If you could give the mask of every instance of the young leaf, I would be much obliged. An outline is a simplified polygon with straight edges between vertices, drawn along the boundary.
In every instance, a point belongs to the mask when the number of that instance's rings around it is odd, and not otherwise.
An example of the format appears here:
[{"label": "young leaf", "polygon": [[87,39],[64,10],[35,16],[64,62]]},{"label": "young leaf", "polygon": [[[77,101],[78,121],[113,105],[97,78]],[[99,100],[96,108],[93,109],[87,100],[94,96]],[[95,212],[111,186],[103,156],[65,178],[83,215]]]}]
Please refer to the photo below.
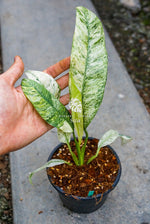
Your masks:
[{"label": "young leaf", "polygon": [[110,144],[116,140],[119,136],[119,135],[118,131],[112,130],[110,130],[106,132],[99,141],[98,144],[98,149],[100,149],[100,148]]},{"label": "young leaf", "polygon": [[97,157],[101,148],[107,145],[109,145],[115,141],[119,136],[123,142],[124,143],[126,143],[130,141],[131,140],[133,139],[131,137],[119,134],[118,131],[112,130],[110,130],[106,132],[99,141],[98,144],[98,146],[96,154],[89,159],[87,163],[88,164],[94,159]]},{"label": "young leaf", "polygon": [[76,12],[76,24],[75,29],[72,46],[71,59],[69,85],[71,101],[71,105],[76,100],[79,110],[72,109],[72,115],[73,121],[80,121],[75,123],[75,126],[79,139],[83,133],[83,127],[85,130],[94,117],[98,110],[103,98],[104,92],[107,76],[107,54],[106,50],[105,45],[104,33],[102,25],[100,21],[96,15],[87,9],[83,7],[77,7]]},{"label": "young leaf", "polygon": [[[83,134],[83,115],[82,106],[81,102],[82,102],[81,96],[81,92],[79,91],[77,91],[79,90],[73,87],[75,86],[72,80],[72,78],[70,78],[69,83],[70,83],[69,85],[71,86],[71,90],[73,94],[72,93],[71,98],[70,105],[72,114],[72,118],[75,128],[76,131],[78,136],[79,144],[80,145]],[[72,81],[72,85],[71,83]]]},{"label": "young leaf", "polygon": [[57,133],[59,141],[63,143],[67,143],[70,142],[71,135],[72,134],[68,132],[68,133],[61,131],[63,130],[57,129]]},{"label": "young leaf", "polygon": [[57,98],[61,97],[60,96],[60,88],[58,84],[57,83],[54,78],[46,73],[39,71],[29,70],[25,72],[25,73],[28,78],[37,82],[40,84],[44,85],[45,88],[52,94]]},{"label": "young leaf", "polygon": [[127,143],[133,139],[129,136],[124,135],[120,134],[119,137],[120,135],[122,145]]},{"label": "young leaf", "polygon": [[63,104],[59,103],[61,102],[49,92],[48,91],[44,86],[32,80],[28,79],[23,79],[21,84],[23,91],[26,96],[30,101],[43,119],[48,123],[53,126],[58,128],[65,132],[72,132],[73,126],[73,124],[70,118],[70,115],[68,111]]},{"label": "young leaf", "polygon": [[66,161],[59,159],[53,159],[49,161],[45,164],[39,168],[29,174],[29,181],[32,185],[32,176],[36,173],[48,167],[52,167],[58,165],[64,164],[65,163],[69,165],[72,165]]}]

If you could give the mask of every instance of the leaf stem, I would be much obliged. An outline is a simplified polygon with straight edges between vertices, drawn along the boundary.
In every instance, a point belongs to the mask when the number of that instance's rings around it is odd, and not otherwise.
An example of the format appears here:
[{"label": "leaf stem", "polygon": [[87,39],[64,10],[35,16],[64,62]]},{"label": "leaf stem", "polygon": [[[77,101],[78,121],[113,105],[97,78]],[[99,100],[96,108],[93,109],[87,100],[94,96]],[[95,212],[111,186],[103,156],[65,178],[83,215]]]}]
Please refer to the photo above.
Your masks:
[{"label": "leaf stem", "polygon": [[98,156],[96,155],[95,155],[90,158],[89,159],[87,162],[87,164],[88,164]]},{"label": "leaf stem", "polygon": [[73,130],[73,135],[75,143],[78,156],[79,162],[78,166],[79,165],[80,166],[82,162],[81,157],[81,152],[79,143],[76,138],[74,131]]},{"label": "leaf stem", "polygon": [[84,161],[85,149],[87,144],[88,138],[88,133],[86,129],[83,131],[85,131],[86,137],[84,143],[83,147],[82,145],[81,153],[81,157],[82,161],[81,159],[81,165],[85,164],[84,163]]},{"label": "leaf stem", "polygon": [[78,166],[79,164],[78,158],[76,156],[73,152],[70,145],[68,140],[66,136],[67,147],[68,145],[69,151],[76,165]]}]

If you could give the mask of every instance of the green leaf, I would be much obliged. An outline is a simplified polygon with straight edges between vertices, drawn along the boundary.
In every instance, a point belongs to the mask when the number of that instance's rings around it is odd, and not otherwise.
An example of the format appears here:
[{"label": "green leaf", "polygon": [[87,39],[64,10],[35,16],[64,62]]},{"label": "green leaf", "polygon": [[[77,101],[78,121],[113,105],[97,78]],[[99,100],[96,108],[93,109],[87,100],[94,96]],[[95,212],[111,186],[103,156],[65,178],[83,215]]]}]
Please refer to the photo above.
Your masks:
[{"label": "green leaf", "polygon": [[107,77],[107,54],[105,46],[105,41],[103,28],[101,23],[98,17],[93,13],[87,9],[83,7],[77,7],[76,12],[76,23],[74,35],[73,39],[71,57],[69,85],[71,101],[71,105],[73,122],[75,121],[75,126],[79,139],[82,139],[83,129],[86,129],[96,114],[102,101]]},{"label": "green leaf", "polygon": [[53,159],[49,161],[45,164],[39,168],[29,174],[29,181],[32,185],[32,176],[36,173],[48,167],[52,167],[58,165],[64,164],[65,163],[69,165],[73,165],[68,162],[60,159]]},{"label": "green leaf", "polygon": [[98,146],[96,154],[89,159],[87,163],[88,164],[94,159],[97,157],[101,148],[107,145],[109,145],[115,141],[118,137],[120,137],[122,141],[123,144],[124,142],[124,144],[130,141],[131,139],[132,141],[132,138],[128,136],[119,134],[118,131],[112,130],[110,130],[106,132],[99,141],[98,144]]},{"label": "green leaf", "polygon": [[60,96],[60,88],[59,86],[53,77],[44,72],[31,70],[29,70],[25,72],[26,76],[30,79],[39,83],[40,84],[44,85],[45,88],[52,94],[57,98],[61,97]]},{"label": "green leaf", "polygon": [[21,84],[23,91],[26,96],[30,101],[43,119],[49,124],[60,129],[65,132],[72,132],[73,128],[73,124],[70,118],[70,115],[68,111],[63,104],[61,104],[59,100],[55,97],[42,85],[32,80],[28,79],[23,79]]}]

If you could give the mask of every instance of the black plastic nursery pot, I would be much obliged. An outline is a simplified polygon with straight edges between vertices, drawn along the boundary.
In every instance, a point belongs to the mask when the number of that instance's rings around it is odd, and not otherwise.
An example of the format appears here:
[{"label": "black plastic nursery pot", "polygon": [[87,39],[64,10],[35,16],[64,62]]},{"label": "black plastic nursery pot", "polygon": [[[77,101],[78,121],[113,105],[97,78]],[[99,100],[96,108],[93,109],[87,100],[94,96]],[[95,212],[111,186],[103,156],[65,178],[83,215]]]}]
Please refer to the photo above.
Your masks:
[{"label": "black plastic nursery pot", "polygon": [[[52,185],[57,191],[61,200],[62,200],[64,206],[68,208],[70,210],[79,213],[90,213],[95,211],[102,206],[106,199],[109,193],[115,188],[118,183],[121,176],[121,165],[120,160],[117,154],[114,150],[113,148],[108,145],[107,147],[108,147],[116,158],[118,163],[119,167],[118,173],[114,182],[111,188],[102,194],[99,194],[95,196],[80,197],[75,195],[69,195],[64,192],[61,188],[53,184],[51,180],[51,178],[47,173],[49,181]],[[64,144],[65,143],[61,143],[57,146],[56,146],[50,154],[48,161],[52,158],[54,153],[59,150],[59,148],[63,146]],[[94,138],[90,138],[89,136],[89,140]]]}]

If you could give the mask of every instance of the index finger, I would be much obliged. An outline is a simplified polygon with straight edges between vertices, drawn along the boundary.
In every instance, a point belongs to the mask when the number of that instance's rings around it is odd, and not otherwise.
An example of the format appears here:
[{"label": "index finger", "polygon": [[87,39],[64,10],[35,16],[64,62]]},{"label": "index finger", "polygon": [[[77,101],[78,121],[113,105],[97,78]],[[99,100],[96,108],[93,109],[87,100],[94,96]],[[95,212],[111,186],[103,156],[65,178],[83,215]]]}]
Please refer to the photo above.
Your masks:
[{"label": "index finger", "polygon": [[65,58],[53,65],[44,70],[44,72],[48,73],[50,75],[54,78],[61,74],[63,72],[67,70],[68,68],[69,70],[70,64],[70,57],[66,57],[68,58]]}]

